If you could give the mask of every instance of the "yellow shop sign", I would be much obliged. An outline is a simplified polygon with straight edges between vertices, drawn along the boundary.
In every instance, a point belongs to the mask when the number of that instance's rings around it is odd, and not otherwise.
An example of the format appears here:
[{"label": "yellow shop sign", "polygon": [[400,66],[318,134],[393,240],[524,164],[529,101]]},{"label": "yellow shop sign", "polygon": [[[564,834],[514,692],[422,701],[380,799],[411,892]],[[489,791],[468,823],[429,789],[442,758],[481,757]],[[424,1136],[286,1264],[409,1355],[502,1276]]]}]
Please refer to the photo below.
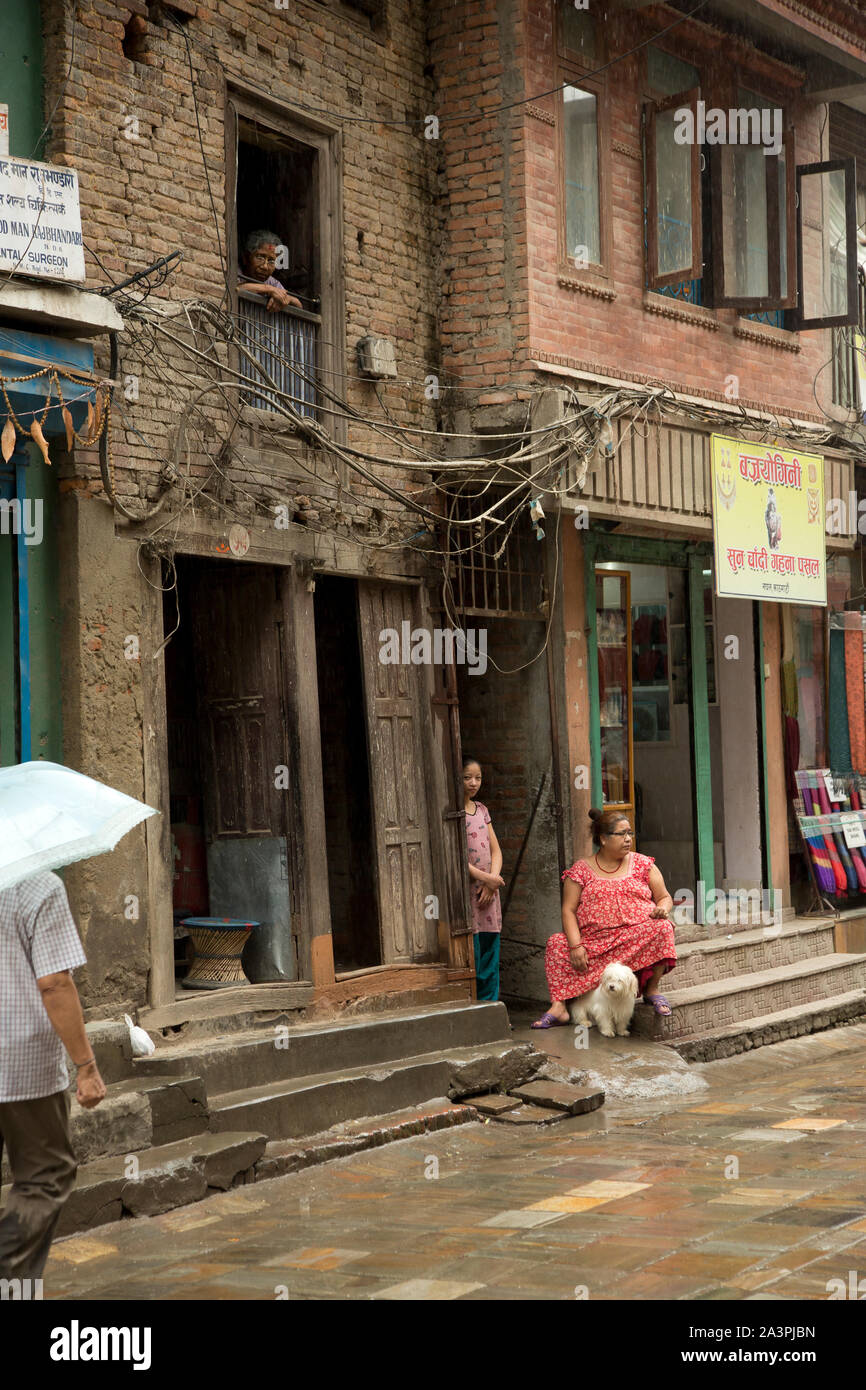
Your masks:
[{"label": "yellow shop sign", "polygon": [[826,563],[824,526],[823,457],[784,449],[775,445],[757,444],[715,434],[711,436],[716,593],[722,596],[826,606]]}]

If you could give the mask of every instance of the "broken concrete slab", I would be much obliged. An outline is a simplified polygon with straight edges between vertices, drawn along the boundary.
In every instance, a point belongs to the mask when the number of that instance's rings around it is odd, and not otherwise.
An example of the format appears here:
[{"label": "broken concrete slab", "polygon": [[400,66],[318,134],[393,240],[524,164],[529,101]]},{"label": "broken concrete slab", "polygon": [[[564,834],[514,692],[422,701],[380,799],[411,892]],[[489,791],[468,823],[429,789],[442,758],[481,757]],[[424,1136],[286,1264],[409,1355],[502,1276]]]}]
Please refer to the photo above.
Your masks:
[{"label": "broken concrete slab", "polygon": [[255,1165],[264,1153],[267,1140],[264,1134],[247,1132],[197,1135],[171,1144],[105,1158],[79,1167],[75,1187],[61,1215],[59,1233],[64,1235],[120,1219],[124,1216],[151,1216],[201,1199],[210,1192],[227,1191],[254,1171]]},{"label": "broken concrete slab", "polygon": [[259,1181],[282,1175],[385,1144],[477,1120],[477,1113],[473,1105],[455,1105],[442,1097],[423,1104],[386,1115],[345,1122],[321,1134],[298,1140],[279,1140],[268,1143],[264,1155],[255,1165],[255,1179]]},{"label": "broken concrete slab", "polygon": [[517,1109],[521,1103],[520,1099],[512,1095],[507,1095],[499,1093],[491,1093],[486,1095],[472,1096],[471,1105],[483,1115],[495,1115]]},{"label": "broken concrete slab", "polygon": [[202,1136],[195,1141],[196,1159],[202,1161],[207,1188],[226,1191],[236,1184],[237,1178],[251,1170],[265,1152],[267,1137],[262,1134],[243,1134],[222,1133]]},{"label": "broken concrete slab", "polygon": [[135,1217],[144,1216],[154,1216],[180,1206],[201,1200],[207,1193],[207,1184],[202,1163],[196,1161],[195,1155],[141,1170],[136,1178],[125,1183],[121,1191],[121,1201],[126,1212]]},{"label": "broken concrete slab", "polygon": [[73,1150],[79,1163],[84,1164],[101,1157],[119,1153],[128,1153],[147,1148],[153,1144],[153,1131],[150,1101],[145,1093],[109,1087],[105,1098],[97,1109],[83,1109],[73,1098],[70,1111],[70,1131]]},{"label": "broken concrete slab", "polygon": [[533,1080],[519,1087],[511,1089],[510,1095],[532,1105],[559,1110],[571,1115],[583,1114],[596,1109],[604,1103],[605,1095],[604,1091],[598,1088],[578,1087],[546,1080]]},{"label": "broken concrete slab", "polygon": [[546,1060],[544,1054],[537,1052],[531,1044],[519,1044],[494,1051],[488,1049],[483,1054],[463,1058],[453,1063],[448,1094],[451,1099],[462,1099],[495,1091],[506,1092],[531,1079]]},{"label": "broken concrete slab", "polygon": [[516,1110],[506,1111],[490,1117],[497,1123],[505,1123],[522,1125],[535,1124],[549,1124],[568,1118],[565,1111],[533,1105],[521,1104]]}]

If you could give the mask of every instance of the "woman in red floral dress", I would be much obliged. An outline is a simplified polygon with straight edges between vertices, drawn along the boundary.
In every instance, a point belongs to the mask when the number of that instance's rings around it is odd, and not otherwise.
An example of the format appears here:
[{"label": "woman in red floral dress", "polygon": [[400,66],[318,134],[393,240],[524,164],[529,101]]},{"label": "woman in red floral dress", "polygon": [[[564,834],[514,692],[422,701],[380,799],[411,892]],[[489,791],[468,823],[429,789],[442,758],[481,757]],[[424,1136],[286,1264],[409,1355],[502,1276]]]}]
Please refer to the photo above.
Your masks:
[{"label": "woman in red floral dress", "polygon": [[579,861],[563,874],[562,931],[551,935],[546,946],[545,967],[551,1000],[550,1008],[532,1027],[545,1028],[570,1022],[566,1001],[595,990],[607,965],[617,961],[630,967],[637,976],[641,992],[658,1014],[670,1015],[670,1002],[657,990],[662,976],[675,967],[676,957],[672,927],[667,917],[674,903],[652,858],[631,851],[632,831],[628,818],[619,813],[603,812],[593,809],[590,813],[595,854],[588,860]]}]

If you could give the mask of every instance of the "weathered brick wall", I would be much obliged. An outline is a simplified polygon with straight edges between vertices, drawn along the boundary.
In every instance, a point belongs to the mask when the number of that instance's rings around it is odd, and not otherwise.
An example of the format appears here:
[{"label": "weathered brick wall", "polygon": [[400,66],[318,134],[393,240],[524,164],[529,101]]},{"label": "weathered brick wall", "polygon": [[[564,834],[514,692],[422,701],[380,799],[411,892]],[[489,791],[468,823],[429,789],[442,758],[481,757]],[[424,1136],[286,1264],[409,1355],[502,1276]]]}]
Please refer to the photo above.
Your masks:
[{"label": "weathered brick wall", "polygon": [[[816,416],[814,380],[823,406],[829,403],[828,334],[814,331],[794,337],[742,319],[735,310],[698,311],[693,322],[668,300],[645,307],[644,228],[640,112],[643,91],[641,58],[628,57],[608,71],[609,137],[604,173],[610,190],[611,276],[606,283],[559,260],[560,187],[557,100],[550,92],[564,80],[554,36],[554,0],[527,0],[525,5],[487,1],[439,7],[430,33],[443,127],[440,155],[446,186],[443,213],[445,283],[442,316],[443,366],[467,388],[461,404],[480,425],[483,405],[506,407],[534,378],[524,370],[535,353],[612,376],[660,381],[722,401],[731,376],[738,377],[740,400]],[[819,159],[826,109],[790,98],[785,114],[796,126],[796,162],[802,164]],[[652,17],[609,15],[603,19],[608,59],[625,53],[663,23]],[[701,63],[686,42],[681,56]],[[709,80],[702,96],[713,106],[713,89]],[[500,107],[527,97],[526,104],[502,111]],[[600,288],[614,293],[611,299],[592,292]]]},{"label": "weathered brick wall", "polygon": [[524,95],[524,42],[520,4],[515,0],[458,0],[455,4],[431,6],[430,55],[436,86],[435,111],[441,123],[437,149],[442,179],[441,222],[443,240],[440,324],[444,378],[458,381],[465,393],[447,397],[453,414],[465,407],[507,404],[519,383],[532,381],[525,367],[529,317],[524,201],[525,187],[522,107],[508,107]]},{"label": "weathered brick wall", "polygon": [[[387,423],[373,385],[358,378],[354,346],[363,334],[374,332],[394,339],[400,380],[381,387],[387,413],[400,423],[436,430],[436,402],[425,397],[424,377],[437,370],[431,196],[432,161],[422,119],[431,106],[423,10],[408,0],[388,0],[388,24],[381,34],[308,0],[283,9],[249,0],[203,3],[182,30],[139,0],[88,0],[75,6],[74,57],[67,81],[73,34],[71,6],[61,0],[45,0],[46,106],[50,110],[60,95],[46,158],[79,170],[89,286],[101,288],[180,248],[185,260],[154,298],[174,305],[194,299],[223,300],[225,288],[223,261],[232,209],[226,206],[225,94],[227,81],[297,115],[305,110],[341,131],[342,244],[337,247],[345,278],[345,360],[327,386],[373,422]],[[114,449],[120,496],[155,496],[161,459],[170,457],[190,400],[209,380],[207,372],[161,342],[157,360],[127,333],[122,340],[122,372],[140,376],[138,402],[116,403]],[[278,458],[287,448],[286,433],[269,435],[232,422],[238,394],[215,391],[203,401],[210,424],[202,433],[194,416],[179,459],[240,517],[282,499]],[[349,444],[400,457],[400,448],[361,423],[348,424]],[[386,512],[394,507],[351,472],[343,511],[352,513],[352,497],[366,498],[364,533],[374,500]],[[124,28],[133,13],[147,23],[139,62],[123,53]],[[75,471],[80,479],[96,477],[96,459],[78,452]],[[304,461],[334,481],[334,465],[306,452]],[[225,478],[211,467],[229,433],[233,452],[219,459]],[[405,486],[399,471],[388,469],[388,481]],[[210,500],[203,494],[197,505],[206,511]]]}]

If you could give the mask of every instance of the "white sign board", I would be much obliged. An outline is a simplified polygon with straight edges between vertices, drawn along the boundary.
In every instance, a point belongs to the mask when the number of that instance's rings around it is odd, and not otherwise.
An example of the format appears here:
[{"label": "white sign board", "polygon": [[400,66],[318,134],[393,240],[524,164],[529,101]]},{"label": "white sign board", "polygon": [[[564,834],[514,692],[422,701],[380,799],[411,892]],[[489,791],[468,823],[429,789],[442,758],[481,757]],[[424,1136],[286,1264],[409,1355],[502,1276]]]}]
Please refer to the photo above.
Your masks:
[{"label": "white sign board", "polygon": [[15,273],[47,279],[78,282],[86,279],[82,237],[77,173],[69,169],[6,157],[0,159],[0,274]]},{"label": "white sign board", "polygon": [[0,158],[7,156],[9,152],[9,122],[8,105],[0,103]]}]

